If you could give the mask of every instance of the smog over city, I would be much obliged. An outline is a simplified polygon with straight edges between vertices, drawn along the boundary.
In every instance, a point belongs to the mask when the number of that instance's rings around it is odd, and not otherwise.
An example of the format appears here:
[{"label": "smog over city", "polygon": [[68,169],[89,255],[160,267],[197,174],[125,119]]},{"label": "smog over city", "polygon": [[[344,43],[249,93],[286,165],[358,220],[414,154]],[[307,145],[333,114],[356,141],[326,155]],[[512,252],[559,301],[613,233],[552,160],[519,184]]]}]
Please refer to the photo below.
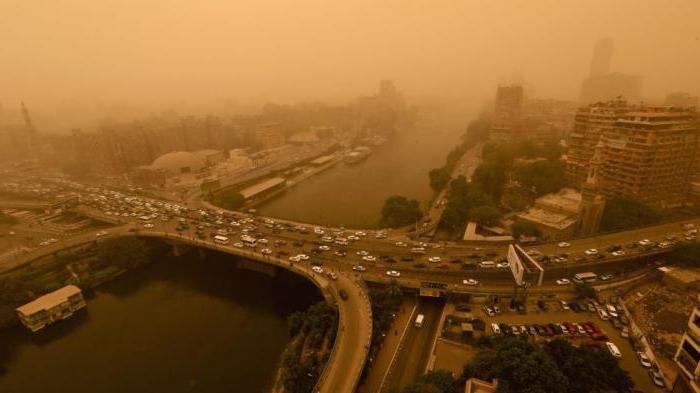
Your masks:
[{"label": "smog over city", "polygon": [[20,1],[0,0],[0,392],[20,392],[481,393],[700,392],[700,143],[700,2],[696,0],[320,1]]}]

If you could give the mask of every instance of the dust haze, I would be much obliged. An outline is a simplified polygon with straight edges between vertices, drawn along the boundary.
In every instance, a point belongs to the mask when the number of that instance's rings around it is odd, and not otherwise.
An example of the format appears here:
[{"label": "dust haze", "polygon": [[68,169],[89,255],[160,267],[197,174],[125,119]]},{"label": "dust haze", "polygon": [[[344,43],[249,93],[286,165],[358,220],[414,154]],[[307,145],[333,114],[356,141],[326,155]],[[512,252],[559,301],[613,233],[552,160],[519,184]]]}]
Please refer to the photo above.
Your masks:
[{"label": "dust haze", "polygon": [[642,77],[642,99],[659,103],[668,92],[679,91],[700,94],[700,4],[697,0],[535,1],[300,1],[264,0],[208,1],[42,1],[30,2],[3,0],[0,24],[0,113],[17,111],[22,100],[31,107],[42,130],[57,133],[108,116],[134,118],[155,111],[172,110],[198,113],[238,111],[266,102],[290,103],[302,101],[344,102],[373,90],[380,79],[392,79],[413,102],[446,100],[470,109],[492,96],[498,83],[523,83],[529,96],[575,100],[590,69],[593,47],[598,39],[609,36],[615,43],[610,69]]}]

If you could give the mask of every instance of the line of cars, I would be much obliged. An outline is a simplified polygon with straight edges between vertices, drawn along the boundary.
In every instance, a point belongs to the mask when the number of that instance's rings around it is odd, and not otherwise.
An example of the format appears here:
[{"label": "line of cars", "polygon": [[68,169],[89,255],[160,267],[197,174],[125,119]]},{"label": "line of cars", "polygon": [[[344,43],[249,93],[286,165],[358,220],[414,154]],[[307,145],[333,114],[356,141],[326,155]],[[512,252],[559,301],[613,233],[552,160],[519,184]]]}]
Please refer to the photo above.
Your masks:
[{"label": "line of cars", "polygon": [[530,336],[553,337],[558,336],[573,338],[590,338],[597,341],[603,341],[609,338],[605,331],[598,326],[595,322],[587,322],[575,323],[569,322],[538,324],[517,324],[495,323],[491,323],[491,331],[497,335],[504,335],[521,336],[525,337]]}]

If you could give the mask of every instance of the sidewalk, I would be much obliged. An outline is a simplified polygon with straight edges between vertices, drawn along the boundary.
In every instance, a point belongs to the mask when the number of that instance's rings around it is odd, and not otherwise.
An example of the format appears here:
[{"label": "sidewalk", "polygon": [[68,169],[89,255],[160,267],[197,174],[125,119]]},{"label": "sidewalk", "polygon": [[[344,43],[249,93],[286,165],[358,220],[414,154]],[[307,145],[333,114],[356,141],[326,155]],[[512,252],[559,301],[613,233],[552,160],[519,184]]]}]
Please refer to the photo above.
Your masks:
[{"label": "sidewalk", "polygon": [[390,365],[397,347],[398,347],[402,333],[406,324],[412,322],[409,320],[412,310],[418,301],[413,297],[406,297],[403,301],[399,312],[384,340],[382,345],[369,371],[366,379],[362,385],[356,391],[360,393],[378,393],[388,368]]}]

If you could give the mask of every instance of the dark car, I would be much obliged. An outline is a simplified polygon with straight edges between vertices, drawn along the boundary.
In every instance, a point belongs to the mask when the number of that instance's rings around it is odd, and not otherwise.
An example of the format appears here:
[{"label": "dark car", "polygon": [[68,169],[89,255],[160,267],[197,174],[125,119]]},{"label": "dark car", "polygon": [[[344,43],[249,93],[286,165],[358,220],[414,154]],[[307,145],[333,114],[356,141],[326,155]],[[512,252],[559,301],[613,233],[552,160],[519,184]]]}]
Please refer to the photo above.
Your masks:
[{"label": "dark car", "polygon": [[348,295],[346,291],[344,289],[340,289],[339,292],[339,294],[342,300],[346,300],[348,299]]},{"label": "dark car", "polygon": [[415,259],[410,255],[404,255],[400,258],[401,260],[402,261],[412,261]]}]

